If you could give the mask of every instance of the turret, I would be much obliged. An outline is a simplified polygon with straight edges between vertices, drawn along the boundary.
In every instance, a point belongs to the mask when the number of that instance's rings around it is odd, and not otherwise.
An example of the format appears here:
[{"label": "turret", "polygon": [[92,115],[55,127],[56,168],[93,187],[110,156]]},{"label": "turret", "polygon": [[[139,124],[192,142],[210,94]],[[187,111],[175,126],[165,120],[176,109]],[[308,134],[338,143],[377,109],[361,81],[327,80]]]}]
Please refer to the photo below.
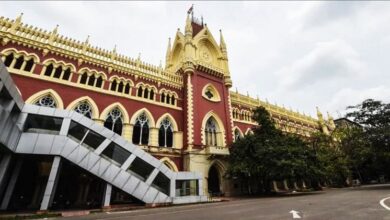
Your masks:
[{"label": "turret", "polygon": [[172,64],[171,46],[171,38],[169,38],[168,41],[168,45],[166,53],[166,60],[165,67],[166,69],[170,67]]},{"label": "turret", "polygon": [[188,12],[187,16],[185,28],[185,36],[186,40],[189,39],[191,39],[192,38],[193,30],[192,28],[190,15]]}]

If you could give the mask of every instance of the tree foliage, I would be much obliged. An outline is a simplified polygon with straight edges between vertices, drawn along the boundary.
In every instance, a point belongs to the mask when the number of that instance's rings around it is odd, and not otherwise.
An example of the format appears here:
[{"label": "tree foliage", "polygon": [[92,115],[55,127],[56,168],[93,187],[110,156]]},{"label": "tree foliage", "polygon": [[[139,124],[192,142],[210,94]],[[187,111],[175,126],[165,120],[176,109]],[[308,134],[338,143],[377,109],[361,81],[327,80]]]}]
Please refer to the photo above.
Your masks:
[{"label": "tree foliage", "polygon": [[262,106],[254,111],[253,119],[257,121],[260,126],[256,127],[253,134],[239,140],[235,142],[231,148],[229,172],[233,176],[239,179],[247,185],[249,194],[254,191],[261,192],[269,192],[271,189],[271,181],[276,181],[289,180],[293,182],[304,180],[307,182],[313,182],[315,187],[319,180],[326,180],[328,175],[343,172],[338,166],[340,164],[338,155],[328,150],[329,146],[325,146],[323,141],[317,141],[315,148],[297,136],[284,133],[276,128],[270,115]]}]

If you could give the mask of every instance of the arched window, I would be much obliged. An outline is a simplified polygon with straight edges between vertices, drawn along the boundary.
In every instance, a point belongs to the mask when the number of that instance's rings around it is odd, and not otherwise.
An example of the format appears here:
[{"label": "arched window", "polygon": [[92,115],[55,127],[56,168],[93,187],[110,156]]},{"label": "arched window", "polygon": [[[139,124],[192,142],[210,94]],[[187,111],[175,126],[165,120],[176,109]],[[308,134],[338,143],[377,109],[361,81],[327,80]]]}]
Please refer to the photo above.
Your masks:
[{"label": "arched window", "polygon": [[150,94],[150,100],[154,100],[154,93],[153,89],[151,89]]},{"label": "arched window", "polygon": [[47,107],[54,108],[58,107],[57,106],[57,105],[55,101],[50,95],[45,95],[47,96],[44,96],[34,103],[35,105]]},{"label": "arched window", "polygon": [[115,80],[111,83],[111,87],[110,90],[112,91],[116,91],[117,86],[117,82]]},{"label": "arched window", "polygon": [[19,56],[19,58],[17,58],[16,62],[13,68],[16,69],[21,69],[22,66],[24,61],[24,56]]},{"label": "arched window", "polygon": [[52,73],[54,68],[53,65],[54,64],[49,64],[46,68],[44,75],[47,76],[51,76],[51,72]]},{"label": "arched window", "polygon": [[162,147],[172,147],[173,143],[173,130],[171,122],[168,118],[167,116],[165,119],[163,119],[160,125],[159,132],[159,146]]},{"label": "arched window", "polygon": [[96,85],[97,88],[101,88],[102,86],[103,80],[102,76],[100,76],[97,78]]},{"label": "arched window", "polygon": [[124,93],[127,94],[131,93],[130,92],[130,85],[128,82],[125,87]]},{"label": "arched window", "polygon": [[105,121],[104,126],[105,127],[111,130],[120,135],[122,134],[122,129],[123,125],[122,118],[122,112],[117,108],[115,108],[109,112]]},{"label": "arched window", "polygon": [[132,140],[134,144],[141,145],[147,145],[149,140],[149,128],[148,119],[144,111],[142,114],[141,114],[137,117],[135,125],[134,124],[133,135]]},{"label": "arched window", "polygon": [[218,127],[217,127],[215,119],[212,117],[211,117],[207,120],[205,130],[206,141],[206,145],[213,146],[218,146]]},{"label": "arched window", "polygon": [[31,59],[27,61],[25,67],[24,66],[24,71],[30,72],[31,71],[34,64],[34,61],[32,57]]},{"label": "arched window", "polygon": [[161,102],[165,103],[165,94],[163,92],[161,95]]},{"label": "arched window", "polygon": [[174,95],[172,95],[171,100],[171,104],[174,105],[175,105],[175,99]]},{"label": "arched window", "polygon": [[67,68],[64,73],[62,79],[65,80],[69,80],[71,72],[70,68]]},{"label": "arched window", "polygon": [[88,102],[84,101],[82,102],[77,106],[76,107],[74,110],[79,113],[91,119],[92,117],[92,108],[90,104]]},{"label": "arched window", "polygon": [[138,90],[137,95],[138,97],[142,97],[142,89],[143,91],[142,87],[139,87]]},{"label": "arched window", "polygon": [[86,84],[87,83],[88,75],[86,72],[84,72],[81,77],[80,82],[82,84]]},{"label": "arched window", "polygon": [[124,85],[122,81],[121,81],[118,86],[118,92],[122,93],[123,91]]},{"label": "arched window", "polygon": [[148,98],[149,94],[149,89],[147,88],[145,88],[144,93],[144,98]]},{"label": "arched window", "polygon": [[58,66],[55,70],[53,77],[56,78],[60,78],[61,76],[62,70],[62,66]]},{"label": "arched window", "polygon": [[167,98],[166,103],[169,104],[170,104],[170,97],[172,96],[168,95],[167,94],[167,97],[166,100]]},{"label": "arched window", "polygon": [[91,75],[89,78],[88,83],[89,86],[94,86],[95,82],[95,75]]},{"label": "arched window", "polygon": [[4,62],[5,66],[10,67],[10,66],[12,63],[14,59],[14,55],[15,54],[11,53],[10,54],[6,56],[6,58]]},{"label": "arched window", "polygon": [[239,130],[237,129],[235,129],[234,133],[235,141],[240,140],[241,139],[241,135]]}]

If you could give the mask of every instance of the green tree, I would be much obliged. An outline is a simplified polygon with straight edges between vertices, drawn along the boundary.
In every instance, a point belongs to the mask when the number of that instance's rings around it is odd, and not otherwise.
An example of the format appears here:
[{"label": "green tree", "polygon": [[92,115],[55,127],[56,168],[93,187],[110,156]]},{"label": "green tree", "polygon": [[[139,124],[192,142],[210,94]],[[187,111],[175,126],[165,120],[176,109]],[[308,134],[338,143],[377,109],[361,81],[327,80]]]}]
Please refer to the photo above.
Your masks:
[{"label": "green tree", "polygon": [[259,125],[254,130],[253,135],[249,135],[235,142],[231,148],[229,159],[230,160],[229,173],[240,180],[247,185],[248,193],[263,192],[269,193],[271,189],[271,181],[288,179],[293,180],[310,179],[317,175],[315,152],[304,142],[298,137],[290,134],[286,134],[276,128],[270,115],[264,107],[259,107],[254,112],[253,119],[257,121]]},{"label": "green tree", "polygon": [[383,175],[389,177],[390,175],[390,104],[371,99],[367,99],[360,104],[347,107],[350,112],[345,116],[362,125],[362,129],[356,129],[350,132],[345,139],[342,140],[342,148],[356,167],[356,169],[361,171],[364,182],[372,179],[376,179]]}]

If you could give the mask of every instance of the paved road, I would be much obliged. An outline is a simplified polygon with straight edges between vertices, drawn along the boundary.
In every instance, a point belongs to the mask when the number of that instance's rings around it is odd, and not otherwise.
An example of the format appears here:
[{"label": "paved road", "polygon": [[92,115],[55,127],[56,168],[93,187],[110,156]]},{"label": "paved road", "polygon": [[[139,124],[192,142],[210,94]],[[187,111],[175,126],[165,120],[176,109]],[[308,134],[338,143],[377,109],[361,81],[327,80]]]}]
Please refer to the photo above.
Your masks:
[{"label": "paved road", "polygon": [[[380,205],[379,201],[390,196],[390,184],[386,185],[374,185],[355,188],[333,189],[328,189],[324,191],[301,195],[261,198],[243,199],[226,202],[207,204],[202,204],[140,210],[114,213],[101,213],[93,214],[79,218],[66,218],[69,219],[96,219],[129,220],[133,219],[140,220],[173,220],[180,219],[189,220],[212,219],[234,220],[243,219],[293,219],[293,215],[289,213],[292,209],[299,211],[299,215],[304,219],[311,219],[328,220],[332,219],[349,220],[363,219],[366,220],[385,219],[390,220],[390,211]],[[384,203],[390,208],[390,198]]]}]

